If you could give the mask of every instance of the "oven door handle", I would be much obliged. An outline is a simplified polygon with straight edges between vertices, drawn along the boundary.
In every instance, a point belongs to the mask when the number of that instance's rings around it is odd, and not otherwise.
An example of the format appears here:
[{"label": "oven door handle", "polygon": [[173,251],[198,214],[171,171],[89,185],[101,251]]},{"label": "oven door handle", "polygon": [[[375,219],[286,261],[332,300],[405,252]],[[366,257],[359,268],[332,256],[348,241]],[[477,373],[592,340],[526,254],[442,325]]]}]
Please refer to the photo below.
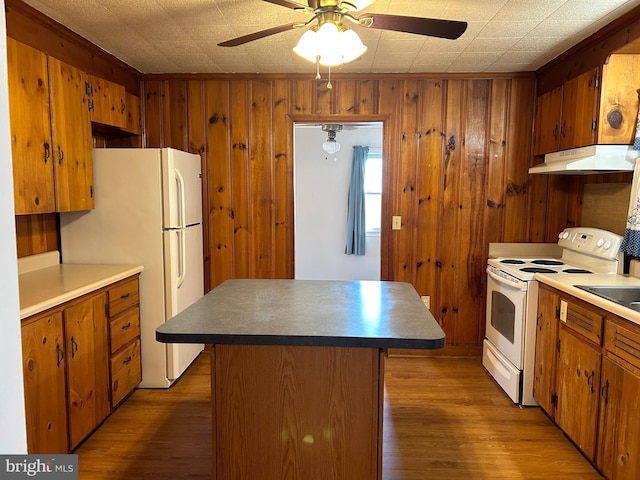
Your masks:
[{"label": "oven door handle", "polygon": [[527,291],[527,282],[523,282],[511,277],[508,279],[503,277],[496,274],[489,268],[487,268],[487,274],[496,281],[501,284],[519,290]]}]

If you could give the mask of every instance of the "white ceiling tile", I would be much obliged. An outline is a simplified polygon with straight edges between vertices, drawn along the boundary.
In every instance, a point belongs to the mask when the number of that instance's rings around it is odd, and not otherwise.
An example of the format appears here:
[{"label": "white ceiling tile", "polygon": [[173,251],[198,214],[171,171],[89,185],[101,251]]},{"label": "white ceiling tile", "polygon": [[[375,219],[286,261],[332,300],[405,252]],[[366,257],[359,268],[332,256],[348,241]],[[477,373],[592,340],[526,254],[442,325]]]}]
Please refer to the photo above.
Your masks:
[{"label": "white ceiling tile", "polygon": [[[262,0],[24,0],[30,5],[93,42],[143,73],[169,73],[194,72],[201,68],[203,72],[270,72],[315,74],[315,66],[298,58],[290,51],[305,30],[297,29],[277,34],[237,47],[217,47],[217,43],[279,25],[310,20],[311,16]],[[371,73],[379,72],[496,71],[533,71],[619,16],[640,4],[640,0],[377,0],[365,9],[354,13],[356,17],[367,12],[468,21],[467,31],[457,41],[353,26],[368,48],[362,59],[332,71]]]},{"label": "white ceiling tile", "polygon": [[515,21],[511,22],[499,21],[493,21],[489,23],[482,29],[478,35],[478,37],[485,38],[502,38],[506,37],[517,38],[521,38],[533,29],[538,26],[539,22],[534,20],[535,21]]},{"label": "white ceiling tile", "polygon": [[540,21],[555,13],[561,7],[568,1],[566,0],[546,0],[542,1],[522,0],[511,0],[500,9],[492,20],[498,22],[519,22],[525,19],[529,21]]}]

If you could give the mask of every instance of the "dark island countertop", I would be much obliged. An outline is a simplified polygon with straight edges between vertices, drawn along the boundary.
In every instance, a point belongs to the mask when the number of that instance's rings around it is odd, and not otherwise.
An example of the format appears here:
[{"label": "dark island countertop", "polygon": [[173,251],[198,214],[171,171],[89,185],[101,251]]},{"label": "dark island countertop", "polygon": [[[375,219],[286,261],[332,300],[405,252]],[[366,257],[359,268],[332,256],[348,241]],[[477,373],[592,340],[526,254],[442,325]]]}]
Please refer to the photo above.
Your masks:
[{"label": "dark island countertop", "polygon": [[225,281],[202,298],[156,329],[156,340],[166,343],[323,346],[419,349],[437,349],[445,346],[444,333],[411,284],[402,282],[237,279]]}]

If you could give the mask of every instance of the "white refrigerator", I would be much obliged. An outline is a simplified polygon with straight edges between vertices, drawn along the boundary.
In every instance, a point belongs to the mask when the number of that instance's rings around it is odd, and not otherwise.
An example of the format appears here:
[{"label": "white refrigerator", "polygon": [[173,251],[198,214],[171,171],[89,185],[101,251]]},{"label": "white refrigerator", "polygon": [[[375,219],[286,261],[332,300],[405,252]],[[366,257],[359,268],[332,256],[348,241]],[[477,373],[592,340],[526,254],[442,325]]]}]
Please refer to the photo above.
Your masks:
[{"label": "white refrigerator", "polygon": [[144,269],[140,277],[142,388],[167,388],[176,380],[203,349],[203,345],[189,344],[165,344],[156,341],[155,332],[157,327],[204,295],[202,209],[202,181],[200,156],[173,149],[110,148],[93,150],[95,210],[60,214],[61,254],[63,263],[120,264],[142,264]]}]

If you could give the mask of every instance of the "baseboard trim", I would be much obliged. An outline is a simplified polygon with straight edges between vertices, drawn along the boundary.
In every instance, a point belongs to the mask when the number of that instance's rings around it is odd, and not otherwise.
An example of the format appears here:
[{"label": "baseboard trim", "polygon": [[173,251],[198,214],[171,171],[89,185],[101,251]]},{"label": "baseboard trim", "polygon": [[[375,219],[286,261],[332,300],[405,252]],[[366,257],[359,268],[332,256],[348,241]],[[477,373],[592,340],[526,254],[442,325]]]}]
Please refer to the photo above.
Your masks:
[{"label": "baseboard trim", "polygon": [[464,345],[462,346],[446,346],[442,349],[432,350],[402,349],[389,349],[388,352],[389,356],[402,357],[410,356],[423,357],[482,357],[482,346],[474,346]]}]

